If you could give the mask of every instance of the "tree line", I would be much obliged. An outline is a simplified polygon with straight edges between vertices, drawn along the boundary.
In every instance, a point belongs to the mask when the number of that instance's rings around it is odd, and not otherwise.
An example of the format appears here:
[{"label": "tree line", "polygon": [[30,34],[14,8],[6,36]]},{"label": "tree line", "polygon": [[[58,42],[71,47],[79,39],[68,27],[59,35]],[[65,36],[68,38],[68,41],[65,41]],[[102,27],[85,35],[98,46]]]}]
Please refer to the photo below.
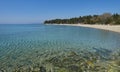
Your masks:
[{"label": "tree line", "polygon": [[46,24],[105,24],[118,25],[119,24],[120,26],[120,14],[117,13],[113,14],[109,13],[105,13],[101,15],[91,15],[76,17],[68,19],[59,19],[47,20],[43,22]]}]

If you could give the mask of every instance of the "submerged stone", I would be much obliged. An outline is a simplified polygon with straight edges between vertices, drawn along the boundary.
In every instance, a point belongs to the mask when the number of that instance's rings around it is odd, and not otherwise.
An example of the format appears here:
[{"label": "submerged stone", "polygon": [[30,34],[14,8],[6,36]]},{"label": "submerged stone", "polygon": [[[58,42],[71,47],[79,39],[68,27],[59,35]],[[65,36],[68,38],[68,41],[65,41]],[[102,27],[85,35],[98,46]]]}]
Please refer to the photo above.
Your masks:
[{"label": "submerged stone", "polygon": [[41,69],[37,67],[32,70],[35,72],[39,72],[40,70]]},{"label": "submerged stone", "polygon": [[42,66],[40,68],[40,72],[46,72],[46,68]]},{"label": "submerged stone", "polygon": [[68,68],[69,72],[79,72],[79,67],[75,65],[72,65],[68,66]]}]

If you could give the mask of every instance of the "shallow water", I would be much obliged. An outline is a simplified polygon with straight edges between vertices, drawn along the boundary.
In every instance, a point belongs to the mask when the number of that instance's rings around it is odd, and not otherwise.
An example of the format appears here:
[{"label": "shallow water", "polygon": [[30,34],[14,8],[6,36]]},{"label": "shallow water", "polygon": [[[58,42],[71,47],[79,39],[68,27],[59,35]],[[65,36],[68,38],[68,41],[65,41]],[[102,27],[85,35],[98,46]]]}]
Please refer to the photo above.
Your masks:
[{"label": "shallow water", "polygon": [[[101,62],[106,62],[106,61],[115,59],[115,57],[119,58],[120,48],[120,34],[104,30],[95,29],[89,28],[80,27],[68,26],[47,25],[41,24],[5,24],[7,25],[1,24],[0,27],[0,69],[3,70],[10,71],[12,72],[13,70],[14,69],[25,66],[27,67],[30,66],[36,66],[36,64],[43,65],[43,66],[48,63],[43,61],[45,61],[50,59],[54,57],[58,57],[62,59],[63,58],[67,56],[72,52],[72,54],[77,54],[83,56],[83,58],[87,59],[87,56],[89,60],[89,56],[91,52],[93,56],[94,56],[98,54],[101,58],[99,59],[103,61]],[[52,64],[53,66],[55,65],[53,64]]]}]

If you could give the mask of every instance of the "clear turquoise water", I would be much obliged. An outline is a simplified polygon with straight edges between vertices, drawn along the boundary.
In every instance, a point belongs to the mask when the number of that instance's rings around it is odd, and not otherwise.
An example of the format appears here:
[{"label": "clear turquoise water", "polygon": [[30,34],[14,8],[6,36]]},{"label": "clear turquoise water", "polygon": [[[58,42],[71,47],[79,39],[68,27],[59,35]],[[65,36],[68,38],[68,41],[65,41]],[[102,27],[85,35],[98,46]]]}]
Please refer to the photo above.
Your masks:
[{"label": "clear turquoise water", "polygon": [[102,56],[107,59],[111,58],[111,55],[114,53],[120,52],[120,34],[118,33],[103,30],[88,28],[81,27],[67,26],[48,25],[38,24],[1,24],[0,27],[0,69],[2,69],[2,68],[10,70],[10,69],[20,65],[33,65],[37,63],[41,63],[42,60],[43,62],[46,58],[58,55],[59,56],[64,54],[70,51],[74,51],[78,53],[78,54],[82,51],[96,52],[100,54]]}]

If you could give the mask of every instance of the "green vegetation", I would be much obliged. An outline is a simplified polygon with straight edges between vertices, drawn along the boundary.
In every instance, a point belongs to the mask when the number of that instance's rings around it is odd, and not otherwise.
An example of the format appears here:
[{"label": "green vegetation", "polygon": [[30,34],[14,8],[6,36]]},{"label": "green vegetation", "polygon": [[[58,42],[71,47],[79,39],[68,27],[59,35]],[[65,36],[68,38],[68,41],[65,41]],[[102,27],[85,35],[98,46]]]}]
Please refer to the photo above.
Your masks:
[{"label": "green vegetation", "polygon": [[68,19],[59,19],[47,20],[43,23],[48,24],[80,24],[78,23],[85,24],[104,24],[117,25],[119,24],[120,26],[120,14],[116,13],[117,14],[105,13],[101,15],[94,15],[82,16]]}]

